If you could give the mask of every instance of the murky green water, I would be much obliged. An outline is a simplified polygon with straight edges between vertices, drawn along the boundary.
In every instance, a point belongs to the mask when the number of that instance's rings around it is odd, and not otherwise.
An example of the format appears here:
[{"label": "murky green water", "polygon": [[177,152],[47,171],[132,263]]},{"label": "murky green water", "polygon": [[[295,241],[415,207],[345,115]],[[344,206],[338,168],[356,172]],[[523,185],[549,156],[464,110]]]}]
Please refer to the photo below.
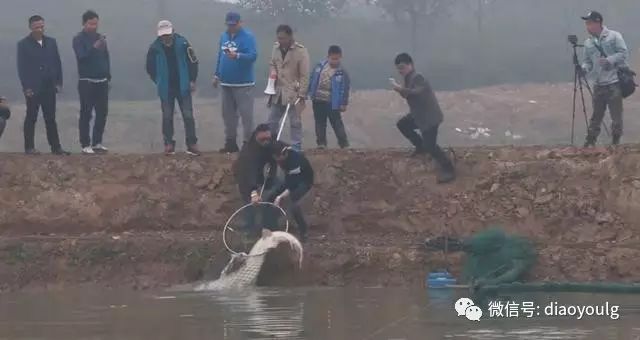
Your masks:
[{"label": "murky green water", "polygon": [[574,317],[529,317],[520,311],[518,317],[489,317],[486,311],[479,322],[469,321],[466,317],[457,315],[453,305],[458,298],[464,296],[464,291],[453,292],[372,288],[368,289],[260,289],[233,294],[174,292],[135,293],[100,290],[45,293],[0,294],[0,339],[275,339],[549,339],[640,339],[640,296],[574,294],[517,296],[517,301],[536,303],[543,315],[545,306],[554,301],[561,305],[620,305],[618,320],[605,316],[584,317],[581,321]]}]

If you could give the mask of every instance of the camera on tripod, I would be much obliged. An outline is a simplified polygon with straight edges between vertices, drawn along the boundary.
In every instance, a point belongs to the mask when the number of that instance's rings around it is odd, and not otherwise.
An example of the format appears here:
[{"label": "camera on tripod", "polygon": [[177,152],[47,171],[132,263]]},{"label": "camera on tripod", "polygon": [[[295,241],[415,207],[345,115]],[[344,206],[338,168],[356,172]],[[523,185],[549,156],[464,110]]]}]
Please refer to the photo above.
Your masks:
[{"label": "camera on tripod", "polygon": [[572,45],[576,46],[578,42],[578,38],[577,35],[570,35],[568,36],[568,40]]}]

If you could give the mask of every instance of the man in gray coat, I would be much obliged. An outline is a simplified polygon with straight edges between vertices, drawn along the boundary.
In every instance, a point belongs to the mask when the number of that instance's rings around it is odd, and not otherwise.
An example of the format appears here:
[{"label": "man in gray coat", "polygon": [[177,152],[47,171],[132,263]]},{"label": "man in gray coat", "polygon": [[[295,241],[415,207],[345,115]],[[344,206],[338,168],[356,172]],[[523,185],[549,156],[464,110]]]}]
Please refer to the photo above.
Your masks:
[{"label": "man in gray coat", "polygon": [[[447,183],[455,180],[455,169],[451,161],[437,143],[438,128],[443,121],[443,114],[432,88],[428,81],[420,74],[415,71],[413,60],[409,54],[403,53],[396,57],[395,64],[400,75],[404,77],[404,85],[400,85],[393,80],[393,89],[405,98],[410,108],[410,112],[398,121],[397,126],[400,131],[415,147],[414,156],[419,156],[428,153],[437,161],[441,169],[438,178],[438,183]],[[416,130],[420,130],[421,134],[417,134]]]}]

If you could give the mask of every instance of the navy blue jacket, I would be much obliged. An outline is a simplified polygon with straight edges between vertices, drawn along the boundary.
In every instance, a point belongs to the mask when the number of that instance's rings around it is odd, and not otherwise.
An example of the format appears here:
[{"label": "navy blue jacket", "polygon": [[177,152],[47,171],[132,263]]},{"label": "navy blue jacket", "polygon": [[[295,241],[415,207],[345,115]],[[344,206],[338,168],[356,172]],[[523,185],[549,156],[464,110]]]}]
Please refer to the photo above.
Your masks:
[{"label": "navy blue jacket", "polygon": [[[341,65],[336,71],[331,79],[331,95],[330,97],[332,110],[337,111],[343,106],[347,106],[349,103],[349,99],[351,83],[349,75]],[[308,92],[311,99],[314,100],[319,86],[321,72],[328,63],[326,59],[325,61],[318,63],[314,69],[310,77],[309,88]]]},{"label": "navy blue jacket", "polygon": [[44,36],[42,46],[30,35],[19,41],[17,45],[17,64],[19,77],[24,91],[30,89],[36,93],[46,89],[42,86],[62,86],[63,82],[62,65],[56,40],[50,37]]},{"label": "navy blue jacket", "polygon": [[290,192],[290,197],[292,201],[298,201],[310,190],[314,183],[314,172],[308,159],[301,153],[291,149],[289,149],[287,158],[283,162],[279,164],[285,175],[285,183],[283,187],[280,191],[289,190]]},{"label": "navy blue jacket", "polygon": [[95,42],[101,37],[98,33],[93,34],[82,31],[73,38],[73,48],[77,59],[79,78],[82,79],[95,79],[93,80],[104,79],[111,80],[110,63],[110,57],[106,43],[103,48],[97,50],[94,46]]}]

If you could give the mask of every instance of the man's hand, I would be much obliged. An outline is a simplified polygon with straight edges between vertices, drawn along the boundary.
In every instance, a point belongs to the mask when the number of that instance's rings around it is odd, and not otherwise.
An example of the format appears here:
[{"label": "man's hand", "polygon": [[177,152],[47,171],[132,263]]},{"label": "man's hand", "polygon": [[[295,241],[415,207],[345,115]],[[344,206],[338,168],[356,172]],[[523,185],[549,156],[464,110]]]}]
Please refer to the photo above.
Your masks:
[{"label": "man's hand", "polygon": [[93,47],[96,49],[100,49],[104,46],[106,37],[101,35],[99,39],[93,44]]},{"label": "man's hand", "polygon": [[297,102],[297,103],[295,106],[296,112],[301,113],[305,110],[306,106],[306,102],[304,97],[298,97]]},{"label": "man's hand", "polygon": [[34,93],[32,89],[26,89],[24,92],[25,96],[28,98],[30,98],[34,96]]},{"label": "man's hand", "polygon": [[229,50],[226,55],[231,59],[233,60],[238,59],[239,54],[235,51],[233,51]]},{"label": "man's hand", "polygon": [[347,107],[346,105],[342,105],[341,107],[340,105],[340,112],[346,112],[347,108]]},{"label": "man's hand", "polygon": [[62,85],[56,85],[56,93],[59,93],[57,94],[61,93],[63,88]]},{"label": "man's hand", "polygon": [[192,81],[191,83],[190,81],[190,89],[193,94],[195,92],[197,87],[196,88],[196,83]]},{"label": "man's hand", "polygon": [[610,64],[608,59],[606,58],[600,58],[599,60],[599,64],[602,66],[609,66]]},{"label": "man's hand", "polygon": [[214,76],[212,84],[214,88],[217,88],[218,87],[220,83],[220,79],[216,76]]},{"label": "man's hand", "polygon": [[274,201],[274,205],[278,206],[276,207],[281,207],[281,202],[282,204],[283,197],[280,195],[279,197],[278,195]]},{"label": "man's hand", "polygon": [[261,202],[261,198],[257,191],[253,191],[251,194],[251,202],[253,205],[257,205],[258,204]]}]

